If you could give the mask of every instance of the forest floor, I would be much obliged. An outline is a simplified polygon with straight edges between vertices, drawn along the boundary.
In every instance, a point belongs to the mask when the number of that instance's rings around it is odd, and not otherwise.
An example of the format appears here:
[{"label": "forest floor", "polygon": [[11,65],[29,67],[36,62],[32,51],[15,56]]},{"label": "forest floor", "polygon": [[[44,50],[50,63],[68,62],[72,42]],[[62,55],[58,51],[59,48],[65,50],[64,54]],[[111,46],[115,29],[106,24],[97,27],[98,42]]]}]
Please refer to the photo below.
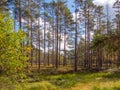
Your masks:
[{"label": "forest floor", "polygon": [[1,90],[120,90],[120,72],[107,71],[103,72],[79,72],[75,73],[71,71],[65,72],[65,70],[61,71],[63,70],[58,71],[54,69],[49,69],[45,70],[42,70],[41,73],[34,71],[29,74],[28,74],[27,78],[22,80],[20,84],[12,85],[12,84],[7,86],[7,85],[0,89]]}]

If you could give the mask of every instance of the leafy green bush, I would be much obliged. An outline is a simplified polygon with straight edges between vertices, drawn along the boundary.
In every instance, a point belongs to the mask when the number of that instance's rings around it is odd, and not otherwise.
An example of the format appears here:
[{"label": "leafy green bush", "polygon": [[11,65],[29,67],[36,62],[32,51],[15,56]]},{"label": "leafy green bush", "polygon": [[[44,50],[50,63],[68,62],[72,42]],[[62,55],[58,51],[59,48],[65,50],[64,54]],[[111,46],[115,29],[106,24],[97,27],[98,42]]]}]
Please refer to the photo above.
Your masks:
[{"label": "leafy green bush", "polygon": [[17,78],[21,78],[25,76],[24,72],[25,72],[28,58],[27,55],[28,52],[26,51],[28,47],[26,46],[22,46],[23,40],[25,40],[26,36],[22,30],[14,31],[13,26],[13,22],[10,18],[9,15],[5,15],[0,13],[0,72],[5,75],[10,77]]}]

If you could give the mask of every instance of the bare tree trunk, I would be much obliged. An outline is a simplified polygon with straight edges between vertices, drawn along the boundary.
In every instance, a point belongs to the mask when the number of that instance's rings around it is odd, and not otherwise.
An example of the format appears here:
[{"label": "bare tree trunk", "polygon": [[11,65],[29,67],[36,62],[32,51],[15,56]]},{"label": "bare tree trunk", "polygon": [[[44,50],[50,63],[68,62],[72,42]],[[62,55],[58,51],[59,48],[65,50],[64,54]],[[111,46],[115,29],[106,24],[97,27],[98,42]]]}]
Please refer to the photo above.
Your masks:
[{"label": "bare tree trunk", "polygon": [[[53,42],[52,55],[53,57],[52,60],[53,58],[52,63],[54,67],[55,65],[55,52],[54,54],[55,50],[55,33],[54,26],[54,22],[53,20],[52,27],[53,31],[52,29],[53,35]],[[54,19],[54,18],[53,17],[53,19]]]},{"label": "bare tree trunk", "polygon": [[[49,55],[50,45],[50,36],[48,36],[48,67],[50,64],[50,59]],[[50,24],[49,27],[49,31],[47,32],[50,32]]]},{"label": "bare tree trunk", "polygon": [[[58,35],[59,25],[58,27],[59,19],[59,4],[57,2],[57,9],[58,7],[56,18],[56,29],[57,27],[56,31],[57,29],[56,36],[56,70],[58,67]],[[59,3],[59,0],[58,1]]]},{"label": "bare tree trunk", "polygon": [[88,59],[87,54],[87,28],[86,15],[86,5],[85,7],[85,54],[84,58],[85,56],[84,64],[84,68],[88,67],[87,66],[87,57]]},{"label": "bare tree trunk", "polygon": [[43,58],[44,62],[44,66],[46,66],[46,20],[45,11],[46,9],[45,4],[45,0],[44,1],[44,60]]},{"label": "bare tree trunk", "polygon": [[[32,41],[33,37],[33,36],[32,32],[33,34],[32,29],[32,19],[30,23],[31,31],[31,47],[33,47],[33,41],[32,43],[33,39]],[[33,49],[31,49],[31,66],[33,66]]]},{"label": "bare tree trunk", "polygon": [[66,61],[67,63],[66,58],[66,25],[65,23],[64,35],[64,55],[63,66],[66,66]]},{"label": "bare tree trunk", "polygon": [[40,35],[41,37],[40,32],[40,0],[39,1],[38,9],[39,13],[38,11],[39,15],[38,20],[38,50],[39,48],[38,55],[38,71],[40,71],[41,58],[40,54],[41,54],[40,46],[41,48],[40,41]]},{"label": "bare tree trunk", "polygon": [[[52,56],[52,62],[54,68],[55,65],[55,52],[54,54],[55,50],[55,33],[54,26],[55,28],[54,23],[54,4],[52,4],[52,17],[53,15],[52,27],[53,39],[52,37],[53,41]],[[54,0],[51,1],[54,2]]]},{"label": "bare tree trunk", "polygon": [[19,0],[19,27],[21,30],[22,26],[21,21],[22,15],[21,11],[22,13],[21,6],[21,0]]},{"label": "bare tree trunk", "polygon": [[75,27],[75,53],[74,53],[75,55],[74,68],[75,73],[78,69],[77,66],[78,61],[77,48],[77,35],[78,31],[77,28],[78,30],[77,19],[77,10],[76,12],[77,8],[75,3],[75,18],[76,22]]},{"label": "bare tree trunk", "polygon": [[62,23],[61,18],[63,17],[60,17],[60,31],[59,44],[59,67],[61,63],[61,26],[62,28],[61,21]]}]

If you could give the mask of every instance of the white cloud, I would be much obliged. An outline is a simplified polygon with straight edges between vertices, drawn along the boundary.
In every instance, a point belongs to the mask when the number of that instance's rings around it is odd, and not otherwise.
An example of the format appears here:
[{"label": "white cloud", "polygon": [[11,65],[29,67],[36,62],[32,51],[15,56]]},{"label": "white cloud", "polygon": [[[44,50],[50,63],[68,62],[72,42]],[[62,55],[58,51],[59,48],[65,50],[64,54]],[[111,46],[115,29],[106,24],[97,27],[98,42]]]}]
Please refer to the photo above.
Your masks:
[{"label": "white cloud", "polygon": [[98,5],[107,5],[105,4],[113,5],[113,3],[117,0],[94,0],[94,3]]},{"label": "white cloud", "polygon": [[116,0],[94,0],[94,2],[95,4],[104,6],[104,13],[107,14],[107,10],[106,12],[107,8],[107,6],[108,4],[109,16],[111,20],[114,16],[115,14],[113,7],[114,2],[116,2]]},{"label": "white cloud", "polygon": [[[74,13],[76,12],[72,13],[73,19],[75,22],[76,13]],[[77,17],[79,17],[79,14],[77,12]]]}]

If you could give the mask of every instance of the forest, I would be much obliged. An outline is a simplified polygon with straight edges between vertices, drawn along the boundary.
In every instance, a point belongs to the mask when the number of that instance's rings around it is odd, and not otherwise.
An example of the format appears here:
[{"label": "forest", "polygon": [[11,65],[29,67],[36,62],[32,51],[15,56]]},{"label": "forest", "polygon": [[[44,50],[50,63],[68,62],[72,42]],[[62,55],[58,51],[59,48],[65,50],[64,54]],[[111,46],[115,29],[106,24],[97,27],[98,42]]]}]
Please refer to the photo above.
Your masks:
[{"label": "forest", "polygon": [[120,0],[106,0],[107,2],[114,1],[111,6],[108,3],[104,5],[98,5],[95,1],[97,0],[0,0],[0,90],[120,90]]}]

